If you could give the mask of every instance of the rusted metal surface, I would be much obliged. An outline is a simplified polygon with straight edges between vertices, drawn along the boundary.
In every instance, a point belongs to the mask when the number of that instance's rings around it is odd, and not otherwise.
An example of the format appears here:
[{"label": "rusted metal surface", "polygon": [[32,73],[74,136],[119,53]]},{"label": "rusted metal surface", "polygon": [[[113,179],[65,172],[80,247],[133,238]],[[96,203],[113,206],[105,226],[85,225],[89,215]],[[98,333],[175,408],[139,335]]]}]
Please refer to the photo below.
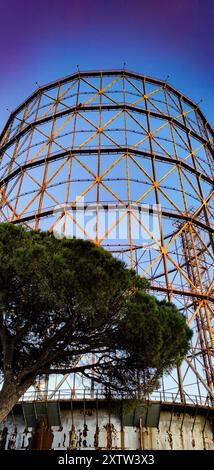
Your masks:
[{"label": "rusted metal surface", "polygon": [[214,442],[212,425],[213,413],[212,408],[208,416],[203,408],[197,408],[197,417],[194,409],[190,407],[184,407],[185,412],[174,410],[161,409],[158,428],[145,426],[141,417],[136,426],[130,425],[124,426],[122,414],[117,414],[112,410],[109,416],[109,406],[100,406],[98,411],[95,407],[87,408],[83,414],[82,404],[74,408],[71,416],[70,409],[62,406],[60,411],[62,427],[51,427],[42,419],[36,429],[26,428],[24,418],[20,407],[14,411],[15,422],[10,415],[0,430],[0,449],[70,449],[74,450],[85,449],[144,449],[157,449],[175,450],[179,449],[194,450],[214,450]]},{"label": "rusted metal surface", "polygon": [[53,439],[54,435],[52,429],[46,425],[44,419],[41,419],[37,428],[32,431],[32,437],[30,445],[31,450],[50,450],[52,447]]}]

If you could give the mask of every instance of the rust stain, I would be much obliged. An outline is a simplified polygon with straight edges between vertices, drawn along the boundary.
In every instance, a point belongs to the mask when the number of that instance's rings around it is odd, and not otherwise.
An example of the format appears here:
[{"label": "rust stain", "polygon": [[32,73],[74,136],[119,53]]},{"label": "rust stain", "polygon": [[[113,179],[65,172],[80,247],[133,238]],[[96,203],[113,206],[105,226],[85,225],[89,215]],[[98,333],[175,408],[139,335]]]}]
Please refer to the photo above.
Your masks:
[{"label": "rust stain", "polygon": [[153,437],[152,428],[150,428],[149,431],[150,445],[150,449],[153,449]]},{"label": "rust stain", "polygon": [[85,438],[83,441],[83,447],[86,448],[87,446],[87,442]]},{"label": "rust stain", "polygon": [[112,449],[112,426],[111,424],[107,424],[105,427],[107,432],[107,449]]},{"label": "rust stain", "polygon": [[85,439],[83,439],[83,446],[84,448],[88,447],[87,441],[86,437],[87,439],[88,432],[88,430],[89,432],[88,427],[86,423],[84,425],[83,432],[82,434]]},{"label": "rust stain", "polygon": [[206,445],[206,441],[204,432],[202,432],[203,447],[203,450],[207,450]]},{"label": "rust stain", "polygon": [[53,440],[53,436],[54,438],[53,432],[49,426],[47,426],[43,418],[41,418],[41,419],[38,426],[34,429],[32,433],[31,448],[33,450],[50,450],[52,446]]},{"label": "rust stain", "polygon": [[99,434],[100,430],[98,425],[97,424],[96,429],[94,436],[94,448],[97,449],[99,448]]},{"label": "rust stain", "polygon": [[28,443],[25,449],[28,450],[32,447],[31,446],[32,437],[28,437]]},{"label": "rust stain", "polygon": [[80,429],[79,430],[79,436],[78,443],[78,447],[81,448],[82,444],[82,433]]},{"label": "rust stain", "polygon": [[184,448],[184,443],[183,432],[181,428],[180,432],[181,442],[181,446],[183,450]]},{"label": "rust stain", "polygon": [[169,431],[167,431],[168,436],[168,440],[171,450],[173,450],[173,444],[172,433]]},{"label": "rust stain", "polygon": [[6,425],[0,433],[0,448],[1,450],[5,450],[6,443],[7,439],[8,431],[8,427],[7,429]]},{"label": "rust stain", "polygon": [[83,435],[83,437],[87,437],[88,429],[88,428],[87,424],[84,424]]},{"label": "rust stain", "polygon": [[25,448],[25,434],[24,434],[22,439],[22,443],[21,447],[22,449]]},{"label": "rust stain", "polygon": [[122,450],[125,449],[125,434],[124,429],[121,429],[121,448]]},{"label": "rust stain", "polygon": [[69,442],[68,449],[76,449],[77,445],[77,434],[75,428],[75,427],[73,424],[70,432],[69,430]]},{"label": "rust stain", "polygon": [[93,414],[93,410],[89,410],[91,409],[87,410],[80,410],[80,415],[83,415],[91,417]]},{"label": "rust stain", "polygon": [[109,423],[104,426],[105,430],[106,428],[107,434],[107,450],[108,450],[112,449],[113,435],[113,433],[116,437],[117,433],[117,432],[113,424],[111,423]]},{"label": "rust stain", "polygon": [[196,444],[195,445],[195,440],[196,439],[192,438],[192,447],[194,448]]}]

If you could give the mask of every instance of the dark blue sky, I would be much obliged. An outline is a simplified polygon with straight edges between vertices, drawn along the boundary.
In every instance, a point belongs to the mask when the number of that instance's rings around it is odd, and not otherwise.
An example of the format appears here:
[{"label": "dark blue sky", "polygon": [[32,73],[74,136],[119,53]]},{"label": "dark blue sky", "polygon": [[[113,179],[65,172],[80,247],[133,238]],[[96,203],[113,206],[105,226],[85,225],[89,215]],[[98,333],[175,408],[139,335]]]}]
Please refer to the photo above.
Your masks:
[{"label": "dark blue sky", "polygon": [[0,6],[1,25],[0,32],[1,70],[0,77],[0,127],[2,128],[9,114],[6,108],[12,110],[36,88],[36,81],[41,85],[74,72],[78,63],[81,70],[94,69],[121,68],[125,62],[128,69],[165,79],[169,75],[169,82],[197,102],[204,99],[200,106],[213,124],[213,74],[214,70],[213,55],[214,34],[213,21],[214,5],[212,0],[58,0],[39,0],[35,1],[17,0],[2,0]]}]

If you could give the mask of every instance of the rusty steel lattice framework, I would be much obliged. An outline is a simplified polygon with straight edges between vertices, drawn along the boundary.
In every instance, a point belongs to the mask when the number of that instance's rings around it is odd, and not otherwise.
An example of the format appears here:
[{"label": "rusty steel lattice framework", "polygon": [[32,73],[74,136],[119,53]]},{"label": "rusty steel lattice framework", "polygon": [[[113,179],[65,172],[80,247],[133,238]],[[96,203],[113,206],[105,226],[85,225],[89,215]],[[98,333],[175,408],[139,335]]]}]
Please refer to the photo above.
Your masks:
[{"label": "rusty steel lattice framework", "polygon": [[[79,72],[40,88],[11,114],[1,135],[1,204],[0,208],[1,220],[24,224],[36,230],[40,228],[91,239],[109,249],[150,280],[152,290],[160,297],[172,300],[185,315],[194,332],[191,352],[182,365],[167,378],[163,378],[162,391],[164,398],[170,391],[176,401],[196,401],[191,395],[197,395],[197,399],[204,403],[212,403],[214,395],[213,380],[214,375],[213,366],[214,339],[213,332],[213,230],[212,225],[213,205],[213,131],[199,107],[166,82],[124,70]],[[71,382],[68,374],[64,377],[56,378],[55,391],[66,385],[77,389],[77,378],[73,377]],[[106,227],[103,223],[103,211],[110,212],[118,214]],[[86,219],[94,210],[95,224],[86,223]]]}]

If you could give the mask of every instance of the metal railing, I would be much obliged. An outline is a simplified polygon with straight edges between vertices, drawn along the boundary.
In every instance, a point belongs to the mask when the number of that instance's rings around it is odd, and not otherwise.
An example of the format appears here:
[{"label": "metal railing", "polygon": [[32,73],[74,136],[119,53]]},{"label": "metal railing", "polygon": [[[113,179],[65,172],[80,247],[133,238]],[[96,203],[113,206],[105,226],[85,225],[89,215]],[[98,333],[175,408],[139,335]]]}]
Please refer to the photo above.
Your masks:
[{"label": "metal railing", "polygon": [[211,407],[213,406],[210,398],[206,396],[190,395],[184,394],[181,402],[180,396],[176,393],[159,391],[155,391],[149,395],[141,396],[130,394],[122,394],[118,392],[109,392],[102,389],[97,389],[93,391],[89,388],[85,388],[83,389],[63,390],[63,389],[55,391],[56,390],[29,390],[20,398],[19,402],[50,401],[60,401],[91,400],[91,401],[95,400],[118,399],[118,400],[125,399],[141,399],[147,401],[165,403],[172,403],[203,406]]}]

